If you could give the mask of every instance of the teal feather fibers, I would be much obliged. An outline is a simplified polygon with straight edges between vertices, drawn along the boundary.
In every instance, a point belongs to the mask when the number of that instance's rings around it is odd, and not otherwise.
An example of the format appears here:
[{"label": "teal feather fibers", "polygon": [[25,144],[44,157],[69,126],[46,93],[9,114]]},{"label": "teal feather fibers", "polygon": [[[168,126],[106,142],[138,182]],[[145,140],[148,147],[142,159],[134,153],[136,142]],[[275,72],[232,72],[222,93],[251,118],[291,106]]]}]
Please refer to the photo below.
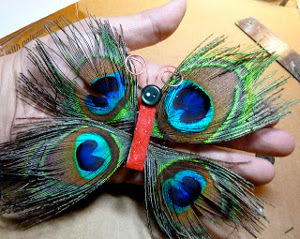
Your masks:
[{"label": "teal feather fibers", "polygon": [[[34,104],[37,108],[47,112],[52,118],[46,119],[38,119],[32,123],[17,125],[18,129],[17,139],[13,142],[0,144],[1,181],[0,188],[1,195],[0,206],[0,214],[16,213],[21,217],[23,226],[28,227],[52,217],[64,211],[87,196],[105,182],[124,163],[127,158],[132,137],[117,128],[127,131],[132,131],[137,109],[136,90],[136,81],[126,70],[124,66],[124,60],[127,55],[123,39],[113,31],[108,23],[102,23],[91,20],[88,24],[89,29],[82,28],[93,33],[87,40],[72,22],[68,27],[69,33],[61,26],[61,34],[55,33],[48,29],[53,40],[57,47],[57,53],[38,39],[34,50],[28,50],[29,58],[37,68],[40,74],[38,79],[32,72],[29,78],[21,74],[18,84],[18,92],[22,100],[29,104]],[[96,97],[100,96],[110,105],[109,109],[100,121],[97,115],[87,109],[86,97],[97,90],[92,89],[94,80],[105,81],[114,78],[107,84],[100,84],[101,88]],[[64,74],[55,60],[59,51],[61,57],[78,76],[86,87],[85,88]],[[101,121],[114,126],[114,128],[104,125]],[[60,36],[65,36],[67,40],[62,42]]]},{"label": "teal feather fibers", "polygon": [[[156,121],[153,131],[153,136],[179,142],[212,143],[227,141],[237,138],[273,123],[292,112],[290,109],[297,101],[291,100],[278,100],[283,86],[287,79],[282,77],[267,84],[263,85],[273,74],[262,79],[259,78],[267,67],[276,60],[276,56],[269,55],[266,51],[262,50],[250,52],[240,52],[238,47],[234,48],[226,48],[221,46],[226,38],[220,36],[202,48],[196,50],[192,53],[182,62],[178,68],[182,75],[184,80],[192,81],[200,86],[209,97],[214,110],[214,116],[209,117],[205,117],[196,124],[190,120],[190,123],[182,122],[178,114],[179,110],[169,110],[174,108],[174,100],[177,96],[177,102],[181,100],[186,106],[181,106],[183,111],[189,111],[193,107],[194,101],[188,104],[184,103],[185,99],[178,94],[174,96],[172,92],[179,91],[174,89],[164,85],[162,101],[158,106]],[[178,84],[179,80],[177,77],[172,77],[169,82],[171,84]],[[220,106],[220,102],[226,102],[229,98],[233,100]],[[216,85],[224,85],[218,89]],[[195,119],[200,116],[194,115]],[[224,115],[219,115],[225,111]]]},{"label": "teal feather fibers", "polygon": [[200,219],[203,216],[218,227],[222,227],[222,222],[229,223],[232,227],[241,226],[254,236],[264,228],[263,223],[258,218],[264,218],[262,207],[262,201],[254,196],[252,192],[254,186],[241,177],[229,170],[204,157],[199,158],[199,155],[185,154],[160,146],[151,144],[149,145],[147,158],[145,166],[145,194],[148,223],[151,228],[150,219],[153,215],[159,226],[169,238],[211,238]]},{"label": "teal feather fibers", "polygon": [[[19,133],[15,142],[3,144],[0,151],[2,168],[1,192],[2,196],[0,203],[0,214],[17,213],[23,220],[23,226],[28,227],[47,219],[65,210],[84,198],[104,183],[126,160],[130,148],[131,136],[123,132],[97,122],[89,120],[64,118],[56,118],[55,121],[51,120],[46,120],[40,121],[36,124],[27,125],[23,131]],[[77,171],[81,174],[76,177],[77,172],[73,170],[75,163],[74,153],[68,154],[68,145],[77,147],[78,141],[68,139],[65,143],[58,146],[65,138],[81,130],[87,130],[91,128],[97,129],[101,132],[106,132],[115,144],[119,151],[117,158],[115,148],[114,155],[110,155],[102,167],[94,172],[85,172],[82,174],[81,170]],[[80,135],[79,139],[83,141],[83,137],[93,140],[98,140],[103,156],[103,146],[107,148],[112,147],[111,143],[108,144],[101,135],[95,136],[94,130]],[[99,155],[96,149],[93,153]],[[52,155],[52,158],[46,159]],[[57,158],[54,156],[61,156]]]},{"label": "teal feather fibers", "polygon": [[[137,107],[136,90],[136,82],[133,76],[126,71],[124,64],[125,58],[127,55],[125,44],[122,38],[113,31],[109,24],[91,20],[88,24],[89,29],[82,28],[89,40],[87,40],[74,24],[69,22],[68,30],[72,33],[72,38],[61,25],[60,27],[62,32],[59,34],[49,29],[50,35],[57,48],[56,50],[61,54],[64,61],[77,74],[79,79],[89,86],[88,90],[92,90],[94,81],[98,78],[104,80],[112,74],[107,74],[106,66],[107,64],[114,71],[110,73],[118,72],[116,78],[120,87],[119,93],[115,98],[108,99],[111,106],[107,107],[112,111],[118,102],[122,97],[125,102],[121,105],[116,107],[115,112],[108,118],[101,118],[101,121],[109,123],[131,122],[135,120]],[[43,86],[34,83],[43,79],[36,79],[33,74],[34,82],[28,79],[25,75],[21,74],[18,90],[20,94],[25,95],[28,102],[38,103],[42,109],[48,110],[51,115],[63,117],[73,117],[92,118],[95,110],[86,98],[91,94],[78,85],[75,79],[69,79],[59,67],[53,57],[57,53],[46,45],[41,41],[37,39],[35,51],[29,49],[29,58],[40,72],[49,89],[45,91]],[[98,63],[102,61],[107,60],[106,65]],[[66,42],[61,41],[62,36],[66,37]],[[89,110],[83,110],[84,106],[90,108]],[[78,73],[78,67],[82,69]],[[87,79],[91,75],[93,79]],[[92,35],[86,32],[91,31]],[[128,87],[126,93],[126,83]]]},{"label": "teal feather fibers", "polygon": [[[125,69],[126,48],[123,38],[107,23],[102,23],[95,19],[86,20],[87,28],[78,29],[74,23],[63,20],[70,25],[65,29],[59,22],[60,34],[48,29],[56,49],[52,49],[38,39],[35,48],[29,51],[29,57],[39,72],[38,76],[31,72],[30,79],[22,74],[18,83],[18,92],[21,99],[51,116],[46,119],[38,119],[31,123],[16,125],[18,129],[15,141],[0,144],[0,215],[16,213],[21,217],[24,226],[30,226],[48,219],[64,211],[90,194],[108,180],[127,159],[131,144],[137,112],[137,84],[134,77]],[[276,58],[268,55],[265,51],[242,53],[236,48],[223,48],[224,37],[216,39],[189,55],[178,68],[185,79],[181,87],[172,89],[166,86],[163,89],[163,97],[157,107],[153,136],[176,142],[195,143],[209,143],[225,141],[242,136],[267,125],[287,115],[295,101],[291,100],[278,100],[281,88],[287,79],[281,78],[263,86],[268,77],[258,80],[262,73]],[[234,227],[241,226],[254,236],[264,227],[258,218],[266,218],[262,213],[262,201],[253,195],[253,186],[243,178],[221,166],[217,162],[198,155],[184,153],[160,146],[150,142],[145,165],[145,197],[147,216],[150,228],[150,217],[154,216],[158,225],[168,238],[211,238],[200,218],[203,217],[220,228],[223,222]],[[61,60],[68,65],[69,69],[76,75],[76,79],[70,79],[60,68],[58,64]],[[172,77],[168,83],[175,83],[179,80]]]}]

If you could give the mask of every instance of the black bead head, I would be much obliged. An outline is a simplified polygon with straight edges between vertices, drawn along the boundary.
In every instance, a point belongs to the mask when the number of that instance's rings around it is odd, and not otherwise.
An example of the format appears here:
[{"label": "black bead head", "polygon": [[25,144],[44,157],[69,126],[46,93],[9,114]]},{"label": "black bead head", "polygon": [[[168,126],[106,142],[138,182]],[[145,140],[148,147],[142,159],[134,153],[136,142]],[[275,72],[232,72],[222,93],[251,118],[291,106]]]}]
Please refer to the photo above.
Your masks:
[{"label": "black bead head", "polygon": [[153,106],[157,104],[160,100],[162,95],[160,88],[159,88],[155,85],[149,85],[145,87],[142,90],[141,94],[143,103],[147,104],[145,105]]}]

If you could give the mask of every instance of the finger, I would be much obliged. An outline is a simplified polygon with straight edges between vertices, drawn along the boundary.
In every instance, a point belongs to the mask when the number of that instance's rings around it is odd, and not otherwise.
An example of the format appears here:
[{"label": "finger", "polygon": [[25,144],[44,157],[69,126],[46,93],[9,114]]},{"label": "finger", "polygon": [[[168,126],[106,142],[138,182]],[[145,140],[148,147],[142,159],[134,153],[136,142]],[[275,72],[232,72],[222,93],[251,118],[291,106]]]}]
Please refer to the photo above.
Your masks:
[{"label": "finger", "polygon": [[153,9],[147,10],[137,14],[128,16],[121,17],[107,18],[100,18],[100,20],[108,20],[110,24],[118,28],[122,25],[123,32],[126,45],[129,51],[142,48],[153,45],[167,38],[176,30],[185,14],[186,8],[186,0],[173,0],[168,3],[160,7]]},{"label": "finger", "polygon": [[[167,38],[176,30],[185,14],[186,8],[186,0],[172,0],[165,5],[152,9],[148,10],[132,15],[120,17],[99,17],[98,20],[103,21],[109,21],[111,25],[117,29],[120,34],[122,25],[122,31],[128,51],[131,51],[153,45]],[[85,32],[88,34],[93,34],[88,28],[86,24],[86,19],[73,23],[80,32]],[[40,38],[46,45],[51,45],[51,39],[48,35]],[[67,39],[61,31],[57,31],[61,39]],[[28,49],[34,46],[34,42],[30,42],[27,45]],[[69,32],[67,28],[64,31]]]},{"label": "finger", "polygon": [[199,149],[199,147],[195,147],[193,151],[201,155],[215,160],[219,160],[224,161],[230,163],[219,163],[235,172],[249,181],[257,185],[265,184],[269,182],[273,179],[275,175],[274,166],[268,161],[264,159],[258,158],[236,152],[226,151],[225,150],[210,146],[204,146]]},{"label": "finger", "polygon": [[143,185],[144,183],[144,175],[142,171],[133,170],[125,167],[121,167],[116,171],[109,180],[108,182],[116,184],[126,183],[127,184]]},{"label": "finger", "polygon": [[275,126],[279,123],[279,120],[278,120],[264,127],[267,128],[271,128]]},{"label": "finger", "polygon": [[275,156],[286,156],[292,153],[295,147],[295,143],[293,138],[290,134],[283,130],[274,128],[264,128],[250,134],[237,139],[233,140],[220,144],[222,146],[245,151],[247,152],[251,152],[264,155]]},{"label": "finger", "polygon": [[[207,157],[211,159],[223,161],[218,163],[228,168],[256,185],[260,185],[268,183],[273,180],[275,174],[274,167],[269,161],[259,158],[234,152],[225,151],[215,147],[205,146],[200,149],[194,150],[192,151],[202,156]],[[111,178],[108,182],[117,183],[127,183],[141,185],[144,183],[143,178],[143,172],[135,171],[124,167],[119,169]]]}]

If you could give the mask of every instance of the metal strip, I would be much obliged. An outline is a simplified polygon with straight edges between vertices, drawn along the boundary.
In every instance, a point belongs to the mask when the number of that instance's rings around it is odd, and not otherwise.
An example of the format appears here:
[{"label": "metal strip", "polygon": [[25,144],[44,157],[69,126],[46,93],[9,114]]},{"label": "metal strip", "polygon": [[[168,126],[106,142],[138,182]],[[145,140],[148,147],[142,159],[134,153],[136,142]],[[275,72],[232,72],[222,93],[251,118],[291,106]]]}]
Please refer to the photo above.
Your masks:
[{"label": "metal strip", "polygon": [[288,72],[300,82],[300,55],[289,47],[287,44],[282,41],[272,32],[262,24],[256,19],[252,17],[243,19],[236,22],[235,24],[251,38],[260,45],[271,54],[276,54],[279,56],[277,60],[279,64],[285,68]]}]

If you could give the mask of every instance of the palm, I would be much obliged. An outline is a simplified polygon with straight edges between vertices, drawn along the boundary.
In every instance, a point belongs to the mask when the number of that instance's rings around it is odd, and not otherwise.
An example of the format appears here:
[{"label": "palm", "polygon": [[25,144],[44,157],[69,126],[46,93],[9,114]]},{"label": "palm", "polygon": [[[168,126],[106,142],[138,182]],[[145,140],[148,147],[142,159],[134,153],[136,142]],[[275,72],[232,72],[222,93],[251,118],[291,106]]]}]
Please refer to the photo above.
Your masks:
[{"label": "palm", "polygon": [[[173,12],[171,17],[163,17],[159,13],[164,10],[163,8],[149,11],[139,15],[128,17],[109,19],[112,25],[122,24],[124,31],[124,35],[128,50],[132,50],[148,46],[157,43],[172,34],[180,22],[184,14],[185,5],[185,1],[176,1],[169,3],[167,9],[174,8],[179,4],[182,11]],[[224,150],[211,146],[188,145],[176,145],[177,148],[194,152],[216,159],[233,162],[250,162],[243,164],[228,164],[232,169],[249,180],[257,184],[261,184],[269,182],[274,176],[274,169],[272,164],[265,160],[240,153]],[[239,149],[244,151],[276,156],[284,156],[290,154],[294,147],[294,142],[290,135],[284,131],[270,127],[256,131],[256,132],[238,139],[230,141],[223,145],[228,148]],[[1,116],[5,111],[5,119],[0,117],[2,125],[4,121],[10,123],[5,127],[10,129],[10,124],[13,124],[19,118],[30,118],[43,117],[48,114],[36,108],[35,105],[28,104],[16,97],[15,91],[15,87],[9,87],[10,94],[0,96],[3,100],[10,103],[16,102],[15,107],[2,108]],[[29,77],[28,71],[37,74],[36,70],[32,63],[28,60],[26,49],[14,54],[1,59],[5,63],[7,67],[11,67],[15,73],[1,80],[7,83],[16,82],[18,76],[18,72],[22,72]],[[141,183],[142,179],[139,174],[136,178],[130,178],[130,171],[121,168],[112,180],[118,183],[126,180],[135,183]],[[61,70],[71,79],[75,78],[75,74],[70,69],[65,62],[60,59],[59,55],[52,53]],[[159,65],[151,62],[147,62],[147,70],[149,77],[149,83],[153,83]],[[55,46],[48,35],[41,40],[51,48],[55,49]],[[9,139],[9,130],[1,136],[1,141],[5,141]],[[140,24],[133,31],[130,27],[132,23],[137,21],[138,18]],[[30,49],[34,49],[34,43],[30,43],[27,47]],[[141,77],[141,81],[145,84],[145,78]],[[159,21],[159,18],[166,18],[165,21]],[[159,25],[159,22],[164,22],[164,26]]]}]

